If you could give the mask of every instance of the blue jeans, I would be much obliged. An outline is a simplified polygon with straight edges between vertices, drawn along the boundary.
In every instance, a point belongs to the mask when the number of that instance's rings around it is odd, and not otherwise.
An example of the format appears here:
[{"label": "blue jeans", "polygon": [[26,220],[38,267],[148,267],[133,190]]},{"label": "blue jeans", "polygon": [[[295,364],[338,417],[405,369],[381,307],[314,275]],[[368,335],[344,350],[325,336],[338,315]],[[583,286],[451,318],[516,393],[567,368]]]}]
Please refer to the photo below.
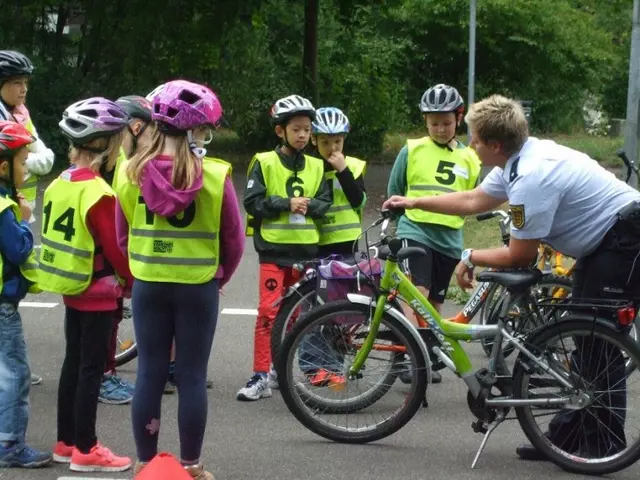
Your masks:
[{"label": "blue jeans", "polygon": [[333,346],[333,334],[317,329],[307,334],[300,343],[299,361],[299,365],[302,372],[308,374],[314,373],[320,369],[324,369],[334,373],[338,373],[342,372],[344,359],[342,354],[337,351]]},{"label": "blue jeans", "polygon": [[21,317],[15,305],[1,302],[0,307],[0,442],[15,442],[19,444],[24,443],[28,423],[29,407],[28,397],[30,389],[30,370]]}]

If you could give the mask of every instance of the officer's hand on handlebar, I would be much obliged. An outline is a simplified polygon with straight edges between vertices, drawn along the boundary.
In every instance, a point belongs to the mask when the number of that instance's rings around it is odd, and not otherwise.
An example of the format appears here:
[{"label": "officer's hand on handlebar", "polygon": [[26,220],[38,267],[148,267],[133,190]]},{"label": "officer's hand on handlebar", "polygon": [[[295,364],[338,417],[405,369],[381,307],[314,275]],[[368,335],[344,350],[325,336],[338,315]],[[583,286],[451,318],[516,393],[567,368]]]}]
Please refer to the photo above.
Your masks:
[{"label": "officer's hand on handlebar", "polygon": [[410,209],[415,208],[415,199],[409,199],[409,198],[397,195],[393,195],[383,203],[382,208],[383,210],[406,209]]}]

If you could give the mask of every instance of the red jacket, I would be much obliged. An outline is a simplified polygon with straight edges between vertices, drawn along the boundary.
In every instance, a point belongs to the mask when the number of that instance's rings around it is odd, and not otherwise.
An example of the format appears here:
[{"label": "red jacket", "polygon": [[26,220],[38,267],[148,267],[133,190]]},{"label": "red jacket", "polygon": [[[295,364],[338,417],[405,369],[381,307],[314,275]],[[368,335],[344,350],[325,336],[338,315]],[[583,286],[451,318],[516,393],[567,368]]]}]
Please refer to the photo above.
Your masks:
[{"label": "red jacket", "polygon": [[[94,239],[96,250],[94,258],[94,274],[99,271],[101,275],[95,275],[89,287],[81,294],[74,296],[63,296],[64,305],[82,311],[108,311],[117,309],[117,299],[122,296],[124,291],[130,290],[133,280],[129,267],[127,258],[118,247],[115,224],[115,197],[104,196],[88,212],[86,221],[90,232]],[[72,182],[89,180],[100,176],[88,168],[70,168]],[[124,287],[117,281],[114,271],[118,276],[126,281]]]}]

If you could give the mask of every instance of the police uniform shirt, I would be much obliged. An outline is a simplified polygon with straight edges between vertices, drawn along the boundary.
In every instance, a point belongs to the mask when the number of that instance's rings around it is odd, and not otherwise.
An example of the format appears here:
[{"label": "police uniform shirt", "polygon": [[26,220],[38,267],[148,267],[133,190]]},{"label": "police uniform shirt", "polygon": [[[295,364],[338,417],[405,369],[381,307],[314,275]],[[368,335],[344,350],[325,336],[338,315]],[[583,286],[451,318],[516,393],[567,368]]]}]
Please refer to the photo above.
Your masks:
[{"label": "police uniform shirt", "polygon": [[557,144],[552,141],[530,137],[519,152],[510,157],[504,169],[497,167],[492,170],[479,187],[492,197],[509,201],[512,214],[511,236],[518,239],[539,239],[566,255],[578,258],[586,256],[593,251],[616,221],[616,214],[625,206],[633,201],[640,200],[640,193],[621,181],[585,154]]}]

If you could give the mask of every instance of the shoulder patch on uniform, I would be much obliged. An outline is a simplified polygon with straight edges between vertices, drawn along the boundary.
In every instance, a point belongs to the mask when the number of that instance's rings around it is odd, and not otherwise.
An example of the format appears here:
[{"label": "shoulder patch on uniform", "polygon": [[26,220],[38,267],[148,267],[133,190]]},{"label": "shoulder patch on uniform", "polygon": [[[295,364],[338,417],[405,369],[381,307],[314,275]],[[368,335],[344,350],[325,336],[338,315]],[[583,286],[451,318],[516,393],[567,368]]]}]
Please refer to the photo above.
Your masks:
[{"label": "shoulder patch on uniform", "polygon": [[526,219],[525,214],[525,209],[523,204],[519,205],[511,205],[510,207],[511,219],[512,223],[515,228],[520,229],[524,227]]}]

